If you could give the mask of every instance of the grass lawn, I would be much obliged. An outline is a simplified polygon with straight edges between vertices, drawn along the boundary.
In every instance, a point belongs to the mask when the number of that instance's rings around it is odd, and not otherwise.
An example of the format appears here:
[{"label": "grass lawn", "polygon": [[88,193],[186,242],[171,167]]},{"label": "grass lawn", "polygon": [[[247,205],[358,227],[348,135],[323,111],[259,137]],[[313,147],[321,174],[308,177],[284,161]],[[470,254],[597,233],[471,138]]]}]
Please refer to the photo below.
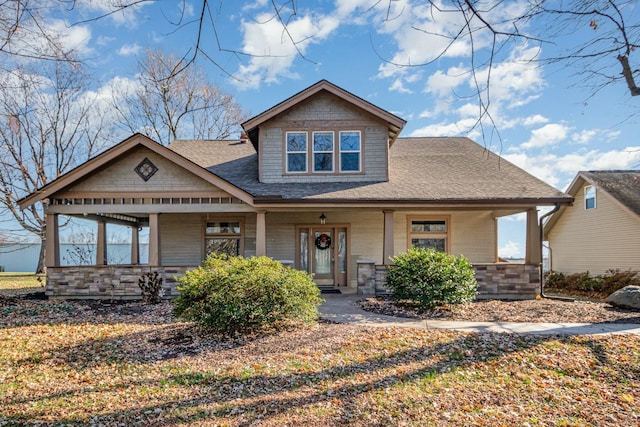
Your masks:
[{"label": "grass lawn", "polygon": [[573,337],[538,336],[374,328],[322,323],[308,328],[265,336],[226,339],[200,334],[191,324],[172,320],[170,303],[153,306],[130,304],[106,307],[93,303],[0,301],[0,426],[27,425],[73,425],[304,426],[350,425],[361,426],[628,426],[640,424],[640,336]]},{"label": "grass lawn", "polygon": [[45,276],[37,276],[33,273],[0,272],[0,296],[18,295],[43,291]]}]

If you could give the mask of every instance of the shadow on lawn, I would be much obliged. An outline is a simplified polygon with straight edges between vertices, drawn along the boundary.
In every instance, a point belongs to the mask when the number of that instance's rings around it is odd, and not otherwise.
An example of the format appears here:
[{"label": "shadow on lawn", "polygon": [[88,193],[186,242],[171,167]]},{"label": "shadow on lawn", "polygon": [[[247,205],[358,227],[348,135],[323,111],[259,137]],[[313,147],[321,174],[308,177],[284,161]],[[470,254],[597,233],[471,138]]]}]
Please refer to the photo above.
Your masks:
[{"label": "shadow on lawn", "polygon": [[[614,376],[623,374],[607,356],[604,348],[592,338],[551,335],[512,335],[485,333],[469,334],[451,332],[441,333],[434,344],[395,351],[383,351],[384,330],[374,330],[370,335],[381,340],[373,344],[378,353],[362,360],[312,371],[262,375],[257,372],[247,376],[216,374],[210,371],[171,373],[157,379],[125,381],[108,387],[98,385],[68,390],[62,393],[34,397],[23,400],[6,400],[5,405],[28,403],[39,406],[46,400],[92,394],[96,392],[114,393],[118,390],[137,387],[188,387],[190,395],[199,397],[172,400],[136,408],[117,410],[80,419],[72,417],[55,419],[55,424],[105,424],[122,423],[128,425],[167,425],[235,417],[234,422],[242,425],[267,420],[294,408],[301,409],[321,402],[338,402],[338,413],[345,421],[363,394],[383,390],[403,383],[438,377],[444,373],[478,364],[498,363],[503,357],[541,345],[549,341],[558,341],[586,347],[598,364],[606,368],[611,381],[620,381]],[[309,332],[298,346],[304,348],[311,343],[318,343],[347,326],[341,325],[326,325]],[[159,353],[173,346],[163,336],[186,334],[193,331],[169,326],[147,339],[161,347]],[[80,345],[59,349],[58,354],[66,364],[77,364],[76,354],[87,350],[96,342],[89,341]],[[136,333],[119,338],[123,342],[102,342],[101,346],[115,345],[119,352],[135,344],[141,337]],[[334,383],[359,374],[367,375],[376,372],[376,378],[358,382],[354,380],[336,387]],[[352,342],[346,340],[342,346],[325,346],[320,349],[327,354],[341,354]],[[203,344],[201,352],[233,350],[234,346],[216,349],[215,341]],[[25,421],[24,415],[15,414],[3,419],[9,423]],[[136,363],[151,363],[160,360],[140,354]],[[636,378],[640,378],[640,368],[630,373]],[[44,417],[46,413],[40,412],[29,417]],[[283,357],[290,357],[289,348],[283,352]],[[89,355],[81,363],[92,363]],[[262,338],[257,338],[253,344],[260,345]],[[408,363],[421,366],[408,369]],[[340,422],[327,420],[327,425]],[[352,328],[360,334],[364,329]]]}]

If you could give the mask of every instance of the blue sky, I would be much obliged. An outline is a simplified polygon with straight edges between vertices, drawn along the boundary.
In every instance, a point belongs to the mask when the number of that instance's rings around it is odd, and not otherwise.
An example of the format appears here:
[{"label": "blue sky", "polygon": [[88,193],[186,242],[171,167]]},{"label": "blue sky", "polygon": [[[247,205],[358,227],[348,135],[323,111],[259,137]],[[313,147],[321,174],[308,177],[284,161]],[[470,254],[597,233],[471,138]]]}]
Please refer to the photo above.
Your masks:
[{"label": "blue sky", "polygon": [[[479,112],[469,72],[471,48],[467,40],[458,42],[444,55],[437,58],[445,42],[433,33],[445,33],[455,26],[458,18],[452,14],[434,14],[422,6],[426,2],[414,0],[340,0],[296,1],[295,16],[289,2],[277,1],[292,38],[300,42],[294,46],[275,16],[272,1],[211,1],[210,5],[218,36],[217,41],[208,26],[202,41],[203,50],[218,63],[213,64],[200,54],[199,63],[213,82],[235,96],[240,105],[252,115],[257,114],[321,79],[326,79],[407,120],[402,136],[468,136],[555,187],[564,190],[579,170],[636,168],[640,160],[640,142],[637,137],[640,99],[632,99],[623,83],[612,85],[595,94],[583,84],[598,84],[598,80],[586,80],[575,73],[581,69],[560,64],[546,65],[529,60],[535,57],[552,56],[562,51],[563,43],[585,40],[593,36],[593,28],[570,29],[554,38],[557,44],[514,43],[505,46],[496,59],[491,78],[491,113],[500,137],[487,125],[484,139],[478,128],[470,129]],[[194,20],[199,13],[200,2],[168,1],[143,4],[95,21],[79,22],[108,11],[111,0],[81,0],[74,11],[51,15],[48,21],[66,34],[66,43],[77,48],[97,79],[96,91],[108,99],[111,84],[132,84],[136,59],[147,47],[179,55],[185,54],[195,44],[196,24],[174,27],[183,12],[185,21]],[[500,221],[500,255],[507,256],[524,256],[524,223],[523,216]],[[520,11],[523,2],[514,0],[495,8],[496,23]],[[474,41],[478,55],[485,55],[490,41],[486,34],[478,33]],[[626,11],[630,21],[638,20],[640,5],[631,5]],[[618,64],[613,53],[608,64],[601,65],[616,71]],[[432,61],[429,65],[405,66]],[[477,73],[481,76],[486,72],[481,66]]]}]

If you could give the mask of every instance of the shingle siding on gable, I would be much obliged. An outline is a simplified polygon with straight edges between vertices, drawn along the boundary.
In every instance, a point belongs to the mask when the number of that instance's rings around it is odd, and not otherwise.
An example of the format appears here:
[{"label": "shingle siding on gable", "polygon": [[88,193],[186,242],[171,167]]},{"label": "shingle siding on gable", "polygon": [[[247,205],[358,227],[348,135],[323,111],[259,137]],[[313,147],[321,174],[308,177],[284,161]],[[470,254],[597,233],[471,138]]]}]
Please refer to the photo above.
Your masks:
[{"label": "shingle siding on gable", "polygon": [[[297,182],[301,183],[322,182],[345,182],[386,181],[388,177],[388,132],[385,124],[375,120],[365,113],[330,94],[319,94],[314,97],[289,110],[278,117],[262,125],[260,129],[261,136],[260,147],[260,181],[266,183]],[[352,174],[347,173],[323,174],[286,174],[284,146],[284,136],[287,131],[309,131],[309,141],[312,137],[311,131],[332,130],[336,131],[334,153],[334,171],[339,172],[339,138],[338,131],[357,130],[362,131],[362,173]],[[308,155],[308,168],[311,172],[311,157]]]},{"label": "shingle siding on gable", "polygon": [[[200,178],[176,165],[159,155],[145,148],[138,148],[116,163],[105,168],[68,189],[70,191],[93,192],[136,192],[153,191],[157,192],[166,191],[222,191]],[[133,170],[146,156],[159,170],[146,182]]]},{"label": "shingle siding on gable", "polygon": [[567,208],[548,235],[551,247],[552,270],[568,274],[588,271],[592,274],[604,274],[609,269],[627,269],[640,270],[640,222],[633,218],[630,213],[622,208],[600,189],[596,189],[596,209],[584,210],[584,184],[576,194],[574,205]]}]

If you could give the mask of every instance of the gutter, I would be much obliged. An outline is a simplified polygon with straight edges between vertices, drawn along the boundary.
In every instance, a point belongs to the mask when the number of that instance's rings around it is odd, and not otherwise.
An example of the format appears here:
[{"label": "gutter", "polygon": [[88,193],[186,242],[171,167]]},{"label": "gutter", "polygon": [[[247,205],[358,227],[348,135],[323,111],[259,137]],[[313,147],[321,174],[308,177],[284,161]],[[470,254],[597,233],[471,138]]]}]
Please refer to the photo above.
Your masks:
[{"label": "gutter", "polygon": [[574,298],[558,296],[550,296],[544,294],[544,276],[542,260],[543,260],[543,224],[545,219],[559,210],[561,206],[561,203],[556,203],[554,208],[549,212],[540,217],[539,222],[540,248],[540,255],[541,263],[539,268],[540,296],[543,298],[565,301],[569,302],[573,302],[576,300]]}]

